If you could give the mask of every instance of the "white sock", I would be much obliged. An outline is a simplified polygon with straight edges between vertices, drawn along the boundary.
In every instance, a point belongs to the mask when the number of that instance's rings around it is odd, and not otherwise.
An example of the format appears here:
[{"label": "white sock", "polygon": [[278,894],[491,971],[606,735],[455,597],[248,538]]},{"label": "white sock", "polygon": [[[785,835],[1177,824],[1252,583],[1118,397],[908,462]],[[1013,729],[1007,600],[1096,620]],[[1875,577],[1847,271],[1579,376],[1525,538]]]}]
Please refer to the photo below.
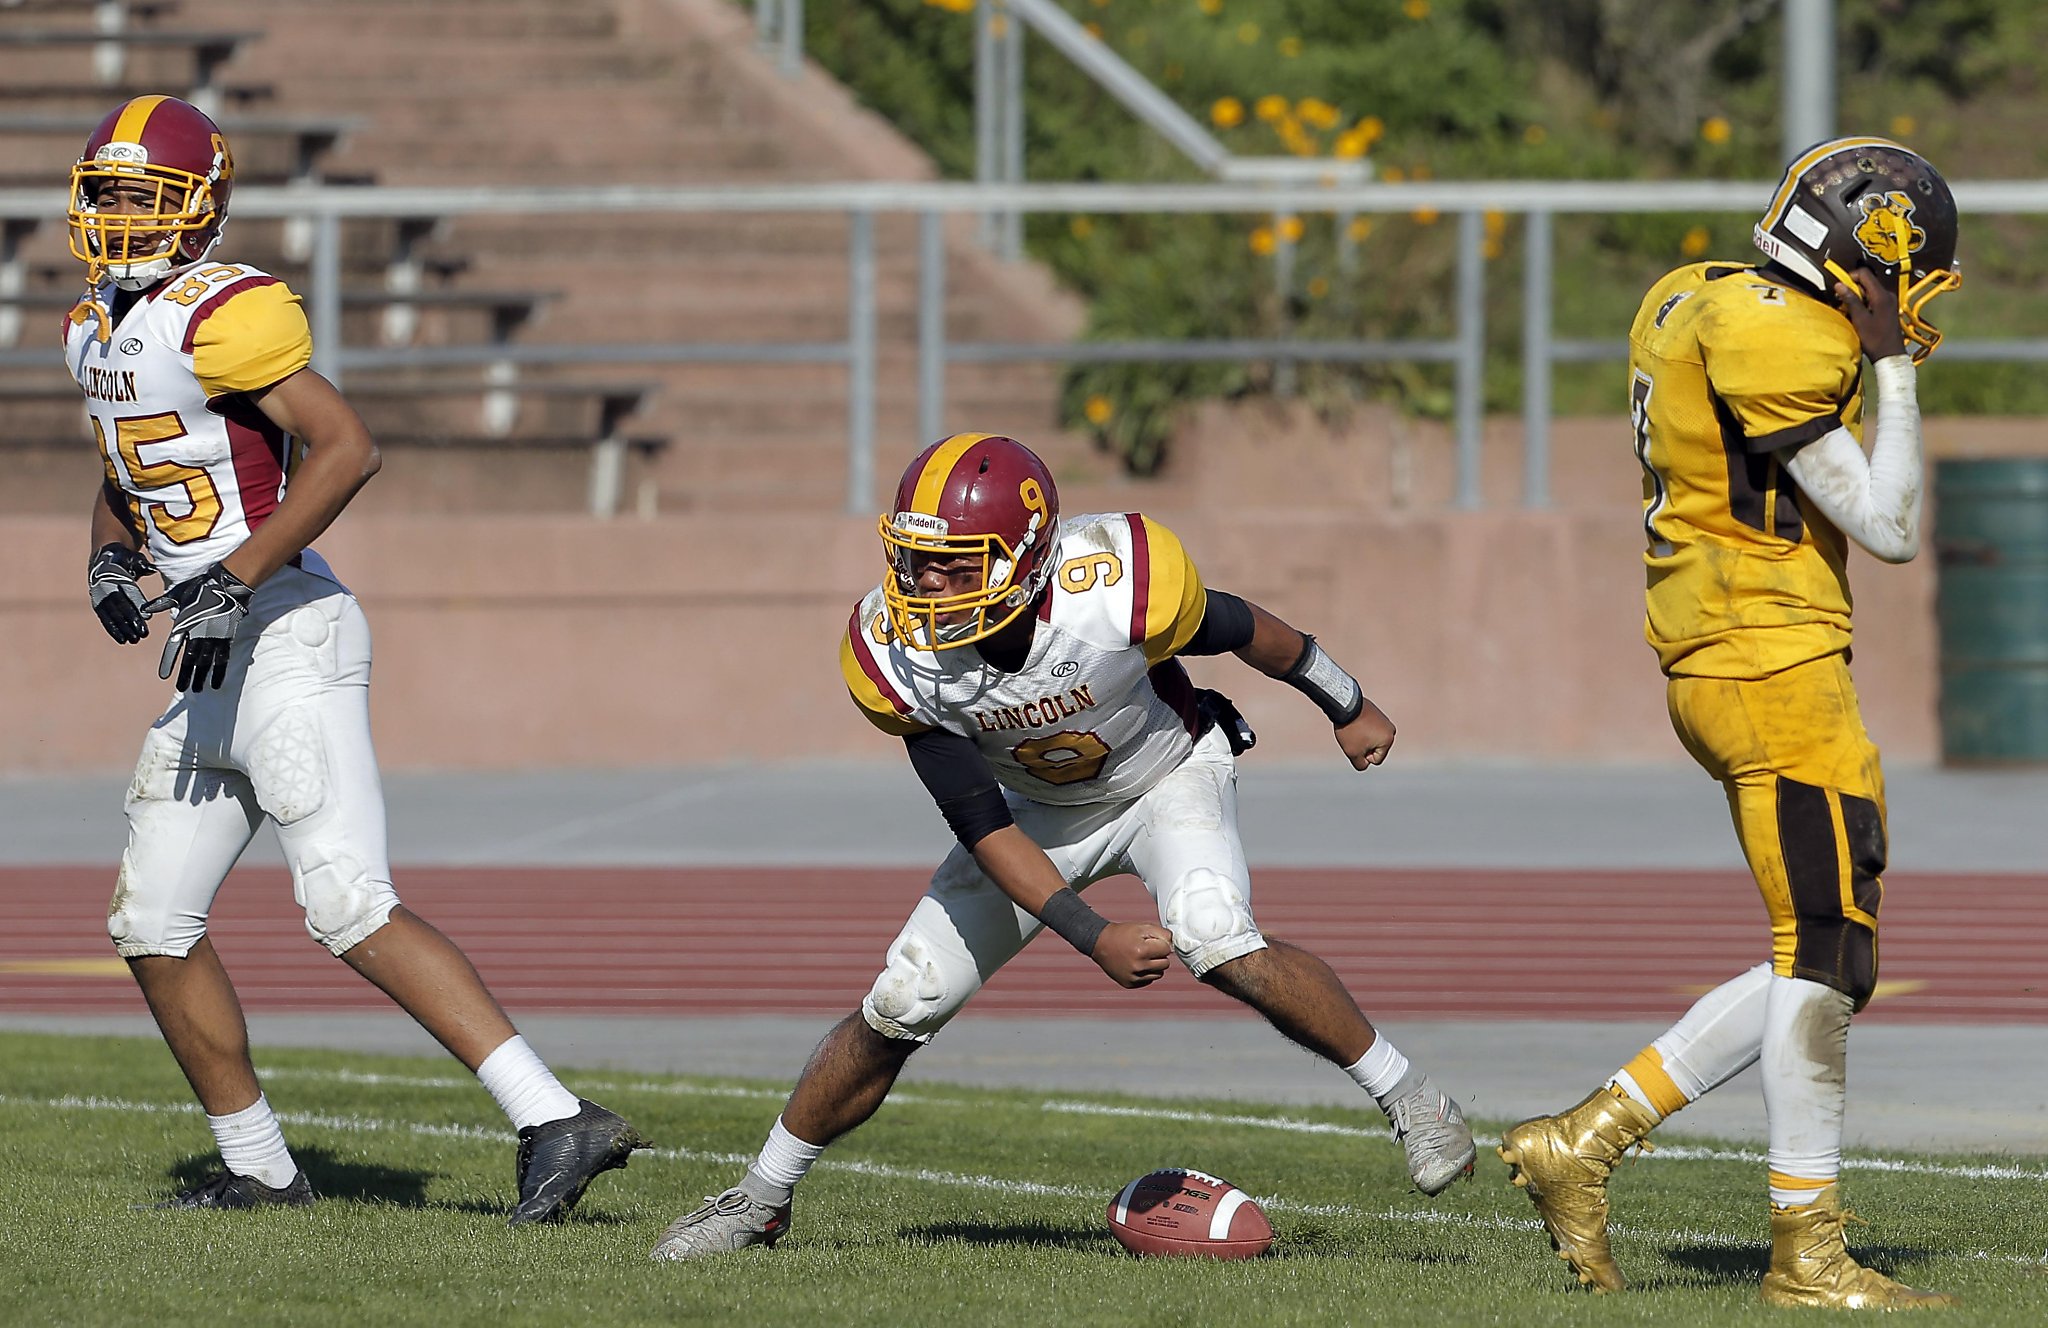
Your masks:
[{"label": "white sock", "polygon": [[1375,1040],[1364,1055],[1355,1064],[1345,1067],[1345,1072],[1384,1109],[1393,1090],[1400,1085],[1410,1069],[1410,1062],[1383,1033],[1376,1032]]},{"label": "white sock", "polygon": [[1662,1119],[1757,1062],[1761,1048],[1771,965],[1763,963],[1714,988],[1695,1002],[1681,1019],[1611,1078],[1610,1083]]},{"label": "white sock", "polygon": [[228,1172],[255,1179],[272,1188],[281,1189],[290,1184],[298,1169],[285,1143],[278,1120],[262,1094],[255,1103],[240,1111],[224,1116],[206,1116]]},{"label": "white sock", "polygon": [[1672,1028],[1653,1043],[1662,1056],[1665,1069],[1690,1102],[1739,1073],[1758,1061],[1764,1036],[1766,1000],[1771,978],[1770,965],[1767,961],[1720,985],[1699,999]]},{"label": "white sock", "polygon": [[779,1116],[769,1134],[760,1153],[742,1183],[742,1188],[760,1202],[778,1207],[788,1204],[794,1187],[803,1180],[812,1166],[825,1150],[825,1146],[808,1143],[789,1132]]},{"label": "white sock", "polygon": [[1811,1204],[1819,1191],[1836,1180],[1840,1171],[1848,1031],[1853,1003],[1847,994],[1812,980],[1772,977],[1768,990],[1760,1070],[1768,1118],[1768,1157],[1771,1201],[1778,1206],[1799,1207]]},{"label": "white sock", "polygon": [[476,1076],[518,1130],[576,1115],[580,1109],[578,1098],[567,1090],[520,1035],[514,1035],[492,1052],[477,1069]]}]

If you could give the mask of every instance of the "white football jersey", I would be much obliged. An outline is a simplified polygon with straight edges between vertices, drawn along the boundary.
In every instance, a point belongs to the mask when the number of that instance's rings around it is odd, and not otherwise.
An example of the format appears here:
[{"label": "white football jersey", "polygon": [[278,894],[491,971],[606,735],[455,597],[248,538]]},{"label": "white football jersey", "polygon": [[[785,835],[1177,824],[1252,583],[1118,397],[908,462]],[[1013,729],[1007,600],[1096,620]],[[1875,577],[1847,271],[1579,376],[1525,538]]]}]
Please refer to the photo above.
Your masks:
[{"label": "white football jersey", "polygon": [[[135,298],[105,337],[89,300],[82,300],[65,319],[65,361],[85,395],[107,480],[128,499],[132,521],[144,534],[146,551],[169,585],[185,580],[229,555],[277,508],[297,457],[298,444],[242,395],[277,383],[311,362],[311,335],[298,297],[280,280],[245,264],[213,263],[196,267]],[[324,561],[307,549],[301,560],[303,569],[333,580]],[[103,309],[112,309],[118,292],[109,281],[93,293]]]},{"label": "white football jersey", "polygon": [[1026,663],[1014,674],[992,668],[973,644],[934,652],[898,638],[890,628],[880,585],[855,608],[842,643],[842,671],[855,702],[876,727],[898,736],[938,727],[973,738],[1006,788],[1035,801],[1062,806],[1139,797],[1187,758],[1199,727],[1193,683],[1173,655],[1189,642],[1206,612],[1206,592],[1182,545],[1168,529],[1138,514],[1099,514],[1063,519],[1050,592],[1043,598]]}]

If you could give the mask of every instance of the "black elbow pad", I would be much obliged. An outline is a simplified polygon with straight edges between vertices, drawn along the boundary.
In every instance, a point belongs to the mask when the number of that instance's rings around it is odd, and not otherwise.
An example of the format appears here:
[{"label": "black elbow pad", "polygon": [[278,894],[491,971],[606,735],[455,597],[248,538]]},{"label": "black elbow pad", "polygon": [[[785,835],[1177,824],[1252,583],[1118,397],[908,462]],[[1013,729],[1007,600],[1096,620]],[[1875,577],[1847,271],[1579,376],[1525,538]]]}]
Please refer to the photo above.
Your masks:
[{"label": "black elbow pad", "polygon": [[1216,655],[1235,651],[1249,644],[1253,638],[1255,622],[1249,605],[1241,598],[1226,592],[1211,590],[1207,593],[1204,619],[1191,639],[1178,653],[1186,655]]},{"label": "black elbow pad", "polygon": [[991,784],[962,795],[937,802],[939,810],[957,839],[970,850],[991,833],[1015,823],[999,786]]}]

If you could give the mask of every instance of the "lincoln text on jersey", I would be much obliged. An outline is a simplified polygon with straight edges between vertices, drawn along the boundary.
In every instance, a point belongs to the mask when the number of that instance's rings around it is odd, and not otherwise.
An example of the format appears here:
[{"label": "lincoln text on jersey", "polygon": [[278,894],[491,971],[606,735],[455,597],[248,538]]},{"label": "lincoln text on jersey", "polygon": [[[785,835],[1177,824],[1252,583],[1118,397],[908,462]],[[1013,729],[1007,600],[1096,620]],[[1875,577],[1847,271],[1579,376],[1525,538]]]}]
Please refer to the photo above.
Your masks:
[{"label": "lincoln text on jersey", "polygon": [[86,395],[99,399],[117,402],[133,402],[137,400],[136,375],[134,370],[111,370],[88,366],[81,366],[82,384]]},{"label": "lincoln text on jersey", "polygon": [[986,711],[976,709],[973,713],[981,732],[993,732],[1049,725],[1098,705],[1087,685],[1071,688],[1064,695],[1050,695],[1017,707],[999,707]]}]

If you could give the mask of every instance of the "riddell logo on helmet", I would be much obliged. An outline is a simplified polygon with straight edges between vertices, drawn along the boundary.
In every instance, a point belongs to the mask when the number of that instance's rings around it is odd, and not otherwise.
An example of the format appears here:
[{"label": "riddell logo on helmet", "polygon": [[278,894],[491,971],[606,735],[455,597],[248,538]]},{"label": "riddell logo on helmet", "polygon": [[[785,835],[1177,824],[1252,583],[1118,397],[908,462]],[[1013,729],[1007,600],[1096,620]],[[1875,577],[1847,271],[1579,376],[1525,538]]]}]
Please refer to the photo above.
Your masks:
[{"label": "riddell logo on helmet", "polygon": [[896,530],[905,534],[935,536],[943,536],[950,533],[950,523],[944,518],[928,514],[913,512],[899,512],[892,523]]},{"label": "riddell logo on helmet", "polygon": [[[1925,246],[1926,232],[1913,224],[1914,204],[1904,193],[1896,190],[1881,195],[1866,194],[1855,200],[1863,215],[1853,233],[1861,249],[1883,264],[1896,265]],[[1901,237],[1905,238],[1901,253]]]},{"label": "riddell logo on helmet", "polygon": [[121,142],[110,142],[99,148],[94,155],[95,161],[140,165],[149,165],[149,154],[147,148],[139,143]]}]

